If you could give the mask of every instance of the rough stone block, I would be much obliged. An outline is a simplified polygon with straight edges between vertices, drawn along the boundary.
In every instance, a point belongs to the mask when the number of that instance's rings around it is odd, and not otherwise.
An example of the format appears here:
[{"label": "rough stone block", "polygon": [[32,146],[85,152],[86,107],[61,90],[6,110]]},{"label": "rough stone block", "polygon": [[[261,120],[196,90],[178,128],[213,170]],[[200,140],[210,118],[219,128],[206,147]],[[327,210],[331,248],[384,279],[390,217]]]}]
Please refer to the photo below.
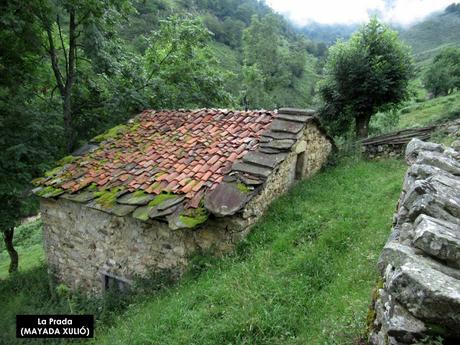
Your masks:
[{"label": "rough stone block", "polygon": [[279,119],[275,119],[272,123],[270,129],[275,132],[286,132],[296,134],[300,132],[305,126],[305,124],[303,123],[296,122]]},{"label": "rough stone block", "polygon": [[408,262],[393,271],[388,272],[386,277],[386,283],[387,291],[397,300],[404,305],[411,314],[425,322],[433,322],[444,326],[449,335],[460,336],[460,330],[458,326],[460,323],[460,281],[436,270],[418,261]]},{"label": "rough stone block", "polygon": [[456,267],[460,267],[460,225],[442,221],[425,215],[420,215],[415,222],[415,235],[413,241],[415,247],[422,250],[426,253],[435,257],[441,260],[445,260],[453,263]]},{"label": "rough stone block", "polygon": [[205,206],[210,212],[219,217],[221,217],[235,214],[238,211],[243,208],[247,201],[250,194],[239,190],[236,184],[230,183],[222,183],[215,188],[212,192],[207,194],[205,198]]},{"label": "rough stone block", "polygon": [[287,153],[269,154],[259,152],[255,151],[256,152],[250,152],[243,157],[243,161],[246,162],[266,167],[273,169],[274,168],[279,164],[287,157]]},{"label": "rough stone block", "polygon": [[266,178],[267,177],[271,174],[272,170],[272,169],[255,165],[242,162],[235,162],[232,166],[232,170],[250,174],[253,175],[262,177]]}]

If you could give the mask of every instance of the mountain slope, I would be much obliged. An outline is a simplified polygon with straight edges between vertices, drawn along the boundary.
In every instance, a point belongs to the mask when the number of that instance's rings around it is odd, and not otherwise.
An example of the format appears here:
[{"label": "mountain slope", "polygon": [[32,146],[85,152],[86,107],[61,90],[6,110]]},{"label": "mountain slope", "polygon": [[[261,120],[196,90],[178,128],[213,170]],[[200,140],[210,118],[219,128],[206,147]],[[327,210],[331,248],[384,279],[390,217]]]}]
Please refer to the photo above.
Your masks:
[{"label": "mountain slope", "polygon": [[460,4],[453,7],[449,6],[446,10],[441,13],[435,13],[423,21],[401,32],[401,37],[406,43],[412,47],[416,61],[422,64],[426,63],[432,59],[442,48],[450,46],[460,46]]},{"label": "mountain slope", "polygon": [[[225,80],[226,88],[236,101],[236,105],[242,107],[243,96],[255,88],[263,88],[271,84],[276,85],[264,90],[268,95],[265,102],[251,102],[249,95],[249,106],[270,109],[276,106],[308,107],[312,99],[312,92],[315,83],[318,78],[316,74],[316,58],[311,54],[317,52],[315,45],[310,42],[304,34],[298,33],[290,23],[280,15],[276,14],[269,6],[257,0],[228,0],[224,1],[202,0],[185,1],[181,0],[153,0],[135,3],[137,13],[132,15],[120,33],[136,52],[142,53],[147,47],[145,37],[149,36],[151,32],[157,30],[161,21],[172,15],[199,17],[203,23],[213,35],[211,47],[214,54],[220,62],[221,69],[229,73]],[[257,21],[267,17],[271,18],[277,38],[272,44],[279,44],[274,50],[279,56],[273,56],[273,61],[280,60],[278,68],[269,77],[259,76],[262,84],[256,86],[246,83],[244,66],[248,61],[243,60],[246,55],[243,39],[244,33]],[[304,61],[303,66],[291,67],[298,62],[288,61],[290,57],[295,57],[300,48],[302,52]],[[249,48],[257,51],[273,41],[261,43]],[[263,65],[263,61],[258,61],[259,67]],[[296,67],[298,72],[292,72]],[[273,80],[268,80],[273,75]]]}]

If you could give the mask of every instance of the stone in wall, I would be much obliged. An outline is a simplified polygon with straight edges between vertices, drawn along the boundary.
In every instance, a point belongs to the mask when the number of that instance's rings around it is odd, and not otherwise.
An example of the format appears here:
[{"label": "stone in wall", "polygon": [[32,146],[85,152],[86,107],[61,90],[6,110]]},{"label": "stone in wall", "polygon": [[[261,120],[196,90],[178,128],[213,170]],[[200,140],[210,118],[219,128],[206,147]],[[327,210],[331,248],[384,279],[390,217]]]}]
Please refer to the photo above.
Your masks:
[{"label": "stone in wall", "polygon": [[460,145],[455,141],[450,149],[440,145],[413,139],[407,146],[405,157],[410,167],[407,171],[391,235],[381,254],[378,264],[383,284],[377,289],[372,302],[371,313],[369,341],[372,345],[403,344],[416,344],[427,337],[441,336],[450,344],[460,344],[460,154]]}]

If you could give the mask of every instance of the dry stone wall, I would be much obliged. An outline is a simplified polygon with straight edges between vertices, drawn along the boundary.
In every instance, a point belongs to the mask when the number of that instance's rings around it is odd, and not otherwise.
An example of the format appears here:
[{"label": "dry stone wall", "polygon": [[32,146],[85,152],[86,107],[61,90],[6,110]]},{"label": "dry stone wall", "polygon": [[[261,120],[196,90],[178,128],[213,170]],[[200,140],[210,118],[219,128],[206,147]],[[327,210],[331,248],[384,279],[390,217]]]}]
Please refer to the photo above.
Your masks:
[{"label": "dry stone wall", "polygon": [[394,157],[400,157],[404,156],[405,147],[410,141],[413,138],[424,140],[429,140],[435,133],[454,138],[460,137],[460,119],[438,125],[432,125],[427,127],[406,129],[383,135],[368,138],[361,141],[363,154],[368,158],[372,159]]},{"label": "dry stone wall", "polygon": [[376,345],[415,344],[441,336],[447,344],[460,344],[460,141],[455,141],[449,149],[441,145],[414,139],[406,146],[405,160],[410,166],[406,174],[391,235],[380,257],[378,266],[382,279],[374,293],[369,325],[370,329],[370,343]]},{"label": "dry stone wall", "polygon": [[48,259],[50,272],[59,280],[74,289],[79,288],[98,293],[104,289],[106,276],[114,277],[118,280],[129,284],[138,276],[143,276],[151,272],[167,270],[178,277],[185,270],[191,256],[200,251],[209,252],[218,255],[232,250],[236,244],[249,233],[251,227],[261,216],[273,199],[286,192],[295,181],[295,171],[299,157],[304,154],[303,162],[299,179],[308,177],[317,172],[326,161],[333,146],[314,121],[308,123],[301,137],[287,154],[286,158],[279,164],[250,201],[236,215],[221,217],[211,217],[196,229],[171,229],[168,222],[151,219],[143,221],[130,216],[118,216],[87,205],[63,198],[41,200],[45,251]]}]

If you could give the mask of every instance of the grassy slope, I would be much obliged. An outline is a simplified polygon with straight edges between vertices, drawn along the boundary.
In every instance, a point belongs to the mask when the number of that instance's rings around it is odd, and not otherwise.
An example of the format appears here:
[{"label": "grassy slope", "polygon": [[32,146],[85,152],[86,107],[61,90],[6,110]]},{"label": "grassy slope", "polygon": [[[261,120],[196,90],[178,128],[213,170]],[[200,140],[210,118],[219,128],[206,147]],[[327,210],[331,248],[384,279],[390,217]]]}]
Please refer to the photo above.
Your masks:
[{"label": "grassy slope", "polygon": [[206,263],[211,267],[197,277],[190,276],[175,288],[131,306],[127,312],[119,316],[111,329],[99,330],[95,343],[100,344],[310,344],[353,343],[363,330],[371,290],[376,278],[375,266],[377,258],[390,230],[391,218],[400,190],[404,168],[402,163],[397,161],[345,163],[297,186],[292,192],[276,201],[266,216],[255,228],[247,241],[242,244],[235,255]]},{"label": "grassy slope", "polygon": [[457,92],[448,96],[440,97],[419,103],[414,103],[401,110],[399,125],[399,128],[407,128],[427,125],[432,123],[456,118],[460,118],[460,92]]},{"label": "grassy slope", "polygon": [[[222,259],[196,258],[191,273],[177,286],[157,294],[136,298],[129,308],[114,318],[113,314],[121,311],[108,312],[110,316],[97,327],[95,344],[330,344],[352,344],[364,330],[365,320],[371,289],[376,280],[375,263],[390,230],[392,213],[398,197],[405,168],[401,161],[376,162],[351,162],[329,169],[310,180],[300,183],[288,194],[275,201],[267,214],[233,255]],[[0,282],[0,300],[3,304],[0,319],[0,343],[14,344],[14,315],[21,313],[69,313],[66,300],[59,300],[50,293],[45,269],[41,266],[23,272],[15,278]],[[77,313],[93,313],[101,304],[83,301],[81,307],[74,307]],[[29,251],[25,249],[22,259],[26,260]],[[29,242],[33,247],[35,240],[30,235]],[[36,228],[32,233],[39,234]]]},{"label": "grassy slope", "polygon": [[[41,221],[37,220],[27,224],[20,226],[15,230],[14,245],[19,254],[20,259],[19,263],[20,263],[19,267],[21,271],[26,271],[32,268],[39,266],[43,263],[44,254],[43,253],[41,230]],[[3,242],[0,243],[0,279],[4,279],[8,277],[9,257],[3,246]]]}]

